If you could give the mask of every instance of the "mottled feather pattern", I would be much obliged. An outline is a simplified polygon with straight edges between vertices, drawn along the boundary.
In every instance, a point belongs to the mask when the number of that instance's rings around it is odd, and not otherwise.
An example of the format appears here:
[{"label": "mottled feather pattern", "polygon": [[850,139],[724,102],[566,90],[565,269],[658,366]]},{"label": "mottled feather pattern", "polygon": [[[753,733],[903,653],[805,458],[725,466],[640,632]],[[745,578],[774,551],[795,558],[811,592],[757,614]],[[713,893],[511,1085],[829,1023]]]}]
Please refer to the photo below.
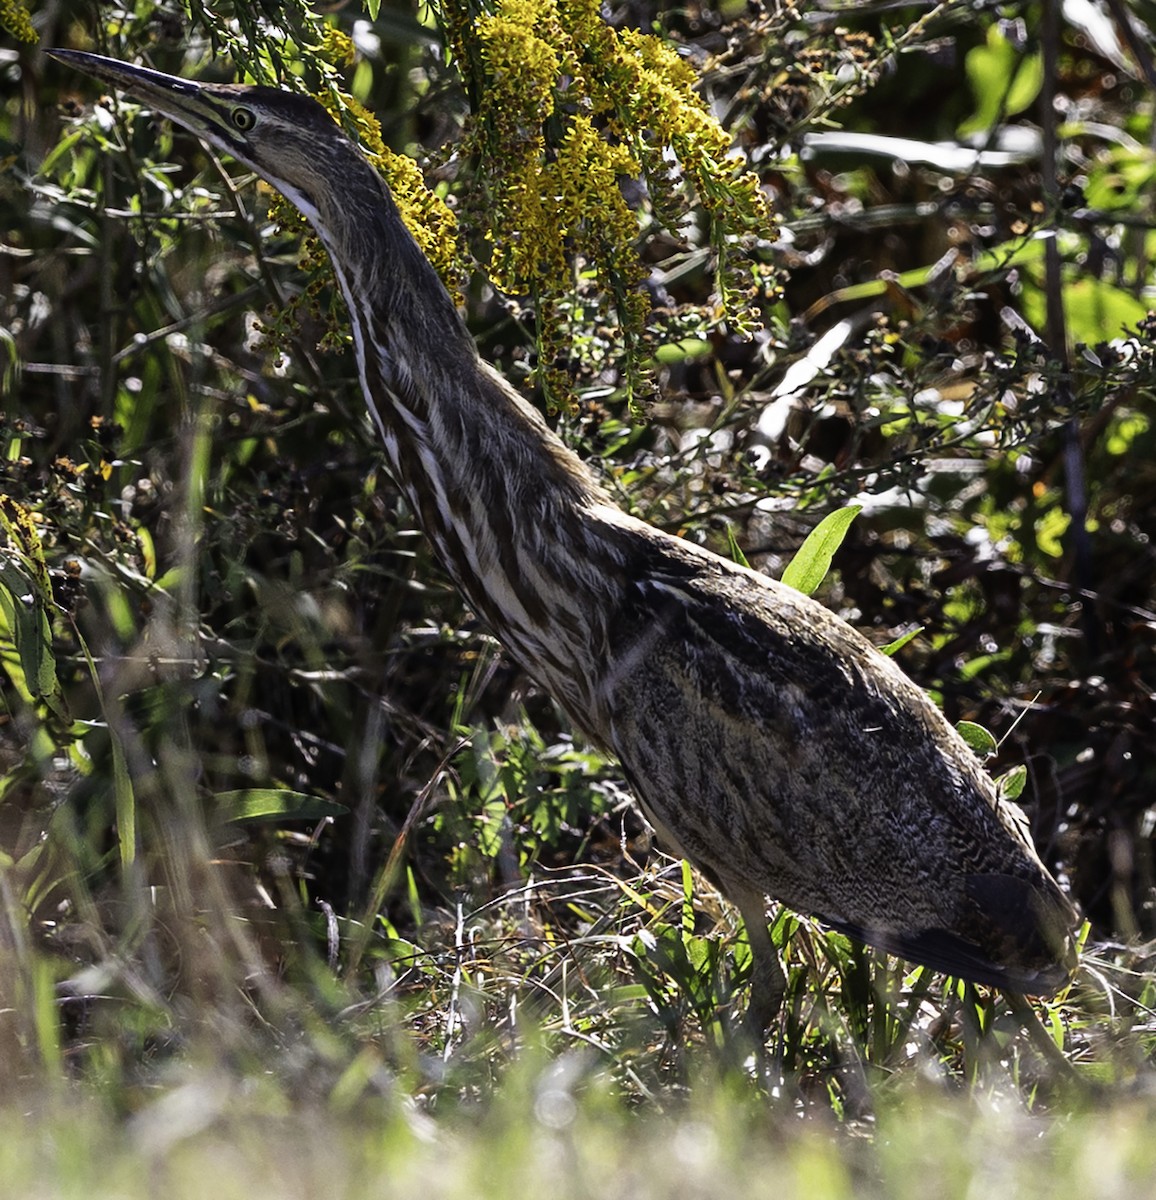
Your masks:
[{"label": "mottled feather pattern", "polygon": [[[744,913],[755,961],[751,1006],[755,1025],[764,1025],[780,1004],[784,980],[764,920],[767,895],[885,949],[972,980],[1048,994],[1066,982],[1075,966],[1075,911],[1038,859],[1017,808],[1000,801],[983,767],[927,697],[857,632],[808,597],[620,513],[585,468],[502,378],[481,360],[447,292],[405,228],[386,186],[318,104],[266,88],[206,87],[77,51],[59,57],[138,95],[259,173],[302,209],[329,252],[350,312],[363,389],[393,472],[451,577],[494,632],[594,741],[614,752],[659,834],[716,880]],[[240,102],[253,118],[236,127],[229,118]]]},{"label": "mottled feather pattern", "polygon": [[[1033,986],[1052,970],[1072,914],[1026,839],[1016,808],[997,799],[993,784],[974,756],[926,696],[888,659],[822,606],[763,577],[646,531],[650,581],[637,585],[636,623],[622,622],[624,657],[643,639],[649,649],[614,686],[610,744],[623,759],[647,812],[729,893],[758,890],[874,942],[898,949],[922,932],[972,928],[977,938],[971,957],[998,950],[1004,967],[992,959],[989,972]],[[1008,946],[985,923],[974,880],[1004,880],[1021,907],[1037,898],[1048,931],[1020,930],[1020,945]],[[1013,950],[1020,959],[1009,977],[1006,959]]]},{"label": "mottled feather pattern", "polygon": [[[368,271],[368,240],[395,246],[405,232],[387,200],[339,245],[357,244],[338,271],[362,272],[348,287],[358,344],[365,348],[366,389],[385,429],[393,469],[451,576],[483,619],[589,737],[618,756],[644,809],[668,845],[704,869],[729,896],[769,895],[865,940],[967,976],[1029,990],[1052,990],[1070,973],[1072,910],[1039,861],[1011,807],[999,801],[983,767],[922,691],[846,623],[797,592],[620,513],[586,469],[503,379],[480,359],[425,259],[406,254],[404,273]],[[1014,898],[1014,913],[1001,914],[998,899]]]}]

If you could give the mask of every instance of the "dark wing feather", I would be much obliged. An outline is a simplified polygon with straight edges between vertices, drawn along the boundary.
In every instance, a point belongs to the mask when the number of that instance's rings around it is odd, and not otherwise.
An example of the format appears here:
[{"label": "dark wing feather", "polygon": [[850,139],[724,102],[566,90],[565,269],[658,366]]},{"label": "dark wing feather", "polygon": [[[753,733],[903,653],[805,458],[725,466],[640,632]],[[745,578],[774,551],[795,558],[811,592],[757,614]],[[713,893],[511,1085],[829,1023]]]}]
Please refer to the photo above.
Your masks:
[{"label": "dark wing feather", "polygon": [[623,612],[607,679],[610,737],[653,824],[733,897],[762,892],[879,948],[968,979],[1037,994],[1053,991],[1068,978],[1074,959],[1070,935],[1075,913],[1035,854],[1016,812],[997,798],[991,778],[924,693],[844,622],[801,594],[668,539],[648,546],[651,559]]}]

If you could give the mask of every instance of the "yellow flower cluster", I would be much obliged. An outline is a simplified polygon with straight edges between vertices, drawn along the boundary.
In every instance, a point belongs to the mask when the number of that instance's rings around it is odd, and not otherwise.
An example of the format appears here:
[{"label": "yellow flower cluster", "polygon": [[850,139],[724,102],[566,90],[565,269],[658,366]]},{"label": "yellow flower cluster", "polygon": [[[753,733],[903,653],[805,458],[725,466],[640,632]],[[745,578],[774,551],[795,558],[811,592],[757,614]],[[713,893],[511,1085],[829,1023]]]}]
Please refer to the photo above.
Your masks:
[{"label": "yellow flower cluster", "polygon": [[[557,386],[561,365],[576,358],[597,370],[612,359],[622,367],[628,392],[640,385],[650,314],[639,241],[642,222],[653,218],[672,228],[693,196],[703,210],[717,262],[717,306],[693,316],[680,310],[676,319],[700,329],[723,320],[740,332],[757,325],[770,282],[745,254],[757,237],[772,237],[773,218],[761,187],[695,90],[696,72],[661,40],[632,30],[616,31],[602,18],[600,0],[429,0],[453,60],[458,64],[474,113],[460,158],[480,164],[480,188],[474,190],[473,227],[484,229],[489,252],[488,272],[495,285],[512,297],[529,297],[537,323],[538,374],[555,401],[569,392]],[[377,119],[342,89],[337,68],[353,56],[350,38],[330,26],[317,29],[315,62],[324,83],[319,97],[336,119],[354,133],[389,184],[407,225],[452,291],[458,292],[461,256],[454,213],[427,189],[415,163],[385,147]],[[304,297],[316,310],[328,278],[323,256],[302,223],[283,204],[276,209],[280,223],[303,234],[302,262],[313,278]],[[343,338],[343,323],[331,307],[329,342]],[[623,183],[641,180],[629,199]]]},{"label": "yellow flower cluster", "polygon": [[333,89],[316,96],[340,124],[344,113],[346,124],[351,125],[366,156],[386,181],[404,221],[421,248],[452,292],[456,294],[460,285],[457,263],[457,220],[452,210],[426,186],[422,173],[413,159],[393,151],[384,144],[379,120],[361,102],[344,91]]},{"label": "yellow flower cluster", "polygon": [[480,92],[477,129],[488,142],[485,158],[505,162],[505,169],[493,175],[495,210],[486,237],[492,249],[489,276],[500,289],[516,296],[535,290],[538,282],[555,278],[567,270],[567,257],[563,249],[556,193],[546,185],[542,172],[546,149],[543,126],[554,114],[554,87],[562,66],[554,46],[563,40],[553,0],[504,0],[494,13],[479,16],[472,33],[479,48],[485,85]]},{"label": "yellow flower cluster", "polygon": [[18,0],[0,0],[0,27],[9,33],[18,40],[29,43],[35,43],[38,39],[29,13],[25,6]]},{"label": "yellow flower cluster", "polygon": [[647,130],[646,144],[652,156],[669,145],[708,215],[713,243],[718,259],[717,280],[721,309],[738,332],[750,333],[759,327],[763,287],[758,273],[750,272],[744,281],[745,263],[732,261],[731,248],[745,239],[773,236],[774,218],[757,178],[747,168],[743,156],[732,148],[729,138],[693,91],[694,73],[667,45],[631,30],[619,34],[620,50],[611,80],[616,107],[628,123]]},{"label": "yellow flower cluster", "polygon": [[352,39],[343,31],[332,25],[326,25],[323,29],[318,53],[326,61],[337,67],[349,66],[353,64],[356,58],[356,51]]},{"label": "yellow flower cluster", "polygon": [[554,112],[554,89],[562,63],[550,37],[556,43],[563,40],[554,0],[500,0],[497,12],[479,17],[474,32],[480,44],[481,56],[489,77],[509,104],[498,106],[495,93],[487,89],[483,101],[487,116],[506,132],[517,132],[534,141],[541,124]]},{"label": "yellow flower cluster", "polygon": [[484,11],[476,16],[476,0],[435,0],[435,11],[476,108],[466,151],[476,155],[493,200],[486,235],[491,247],[490,276],[507,294],[532,297],[539,320],[539,360],[545,369],[568,352],[564,297],[573,291],[572,263],[581,259],[616,306],[620,335],[630,354],[645,340],[648,306],[640,289],[645,273],[636,249],[640,223],[623,196],[621,179],[645,179],[653,210],[683,212],[679,190],[689,184],[706,213],[719,262],[718,283],[721,312],[736,330],[747,331],[758,324],[762,282],[740,253],[744,243],[772,235],[773,216],[759,184],[695,91],[696,73],[659,39],[633,30],[615,31],[603,20],[599,0],[483,0]]}]

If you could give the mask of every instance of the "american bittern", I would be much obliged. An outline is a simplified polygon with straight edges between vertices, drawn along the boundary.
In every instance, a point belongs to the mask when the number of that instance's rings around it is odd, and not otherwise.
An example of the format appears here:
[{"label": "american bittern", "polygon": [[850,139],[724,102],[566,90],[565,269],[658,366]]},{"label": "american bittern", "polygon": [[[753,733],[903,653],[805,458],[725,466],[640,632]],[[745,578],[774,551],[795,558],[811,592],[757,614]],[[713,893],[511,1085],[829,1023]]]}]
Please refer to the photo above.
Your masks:
[{"label": "american bittern", "polygon": [[1074,910],[1036,855],[1019,809],[1000,798],[975,756],[924,693],[851,627],[800,593],[624,514],[528,404],[479,356],[453,302],[400,219],[387,187],[322,106],[306,97],[266,87],[199,84],[86,53],[57,51],[54,56],[134,95],[264,177],[306,215],[326,248],[348,307],[363,391],[395,476],[444,565],[473,608],[591,739],[616,755],[660,838],[707,873],[742,912],[754,956],[750,1023],[764,1029],[780,1006],[785,980],[765,921],[767,895],[878,948],[972,981],[1030,994],[1052,994],[1075,970]]}]

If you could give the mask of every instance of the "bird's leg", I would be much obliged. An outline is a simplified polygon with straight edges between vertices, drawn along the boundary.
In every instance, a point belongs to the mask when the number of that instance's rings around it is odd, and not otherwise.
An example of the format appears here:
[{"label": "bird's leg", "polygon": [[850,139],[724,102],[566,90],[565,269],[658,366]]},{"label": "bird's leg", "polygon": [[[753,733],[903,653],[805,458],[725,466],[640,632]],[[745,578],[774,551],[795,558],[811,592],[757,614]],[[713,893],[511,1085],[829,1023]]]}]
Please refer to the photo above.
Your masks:
[{"label": "bird's leg", "polygon": [[756,1045],[763,1045],[768,1028],[778,1014],[784,997],[786,980],[778,953],[770,936],[764,895],[756,892],[745,892],[731,897],[738,907],[743,918],[752,957],[751,978],[751,993],[745,1024]]}]

